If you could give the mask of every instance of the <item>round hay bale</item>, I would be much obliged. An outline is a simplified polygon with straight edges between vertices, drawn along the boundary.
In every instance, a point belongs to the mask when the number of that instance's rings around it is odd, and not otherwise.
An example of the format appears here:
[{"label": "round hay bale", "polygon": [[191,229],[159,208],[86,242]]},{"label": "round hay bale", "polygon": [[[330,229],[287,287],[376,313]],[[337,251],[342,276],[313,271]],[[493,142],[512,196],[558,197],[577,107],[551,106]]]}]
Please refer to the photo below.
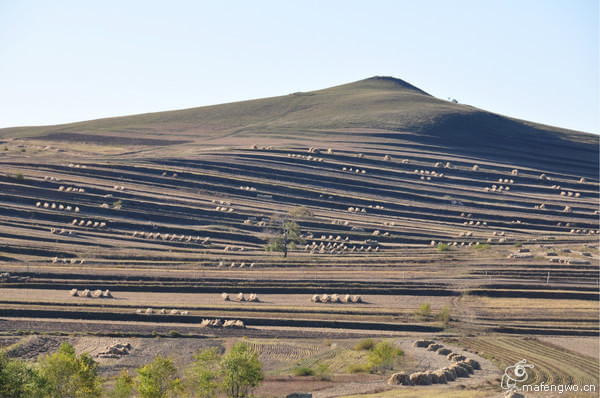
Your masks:
[{"label": "round hay bale", "polygon": [[469,374],[473,374],[474,372],[473,368],[471,365],[464,361],[459,361],[461,362],[457,362],[457,365],[462,367],[466,369]]},{"label": "round hay bale", "polygon": [[441,369],[439,369],[431,373],[432,380],[432,384],[446,384],[447,382],[447,378],[446,380],[445,372]]},{"label": "round hay bale", "polygon": [[478,361],[477,361],[473,359],[469,358],[464,361],[464,362],[468,364],[475,370],[481,370],[481,367]]},{"label": "round hay bale", "polygon": [[468,378],[469,376],[469,372],[463,367],[457,364],[453,364],[450,368],[451,369],[455,372],[456,376],[456,378],[462,377],[464,378]]},{"label": "round hay bale", "polygon": [[434,344],[430,344],[427,348],[427,351],[436,351],[441,348],[443,348],[443,345],[436,343],[432,343]]},{"label": "round hay bale", "polygon": [[71,296],[78,296],[78,289],[75,288],[71,290],[70,293]]},{"label": "round hay bale", "polygon": [[446,381],[452,381],[456,380],[457,375],[455,370],[447,367],[440,369],[444,374]]},{"label": "round hay bale", "polygon": [[354,295],[352,296],[351,297],[351,301],[354,303],[362,303],[362,299],[360,295]]},{"label": "round hay bale", "polygon": [[466,360],[467,358],[463,355],[456,353],[450,353],[452,354],[448,354],[447,359],[452,360],[457,362]]},{"label": "round hay bale", "polygon": [[410,376],[404,373],[405,372],[399,372],[401,373],[396,373],[391,376],[388,380],[387,385],[405,385],[409,386],[413,384],[410,380]]},{"label": "round hay bale", "polygon": [[323,303],[328,303],[330,300],[330,296],[326,294],[324,294],[320,296],[320,301]]},{"label": "round hay bale", "polygon": [[311,301],[314,302],[319,302],[320,300],[320,296],[316,294],[312,296]]},{"label": "round hay bale", "polygon": [[412,346],[415,347],[427,348],[430,345],[436,342],[432,340],[418,339],[413,342]]},{"label": "round hay bale", "polygon": [[102,297],[102,290],[96,290],[91,293],[91,297],[98,298]]},{"label": "round hay bale", "polygon": [[222,300],[227,301],[231,300],[230,299],[230,298],[229,294],[228,294],[224,292],[224,293],[221,294],[221,296]]},{"label": "round hay bale", "polygon": [[452,353],[452,351],[450,349],[446,348],[438,348],[440,349],[436,350],[436,353],[440,355],[444,355],[446,356]]},{"label": "round hay bale", "polygon": [[239,302],[245,301],[245,298],[243,293],[241,291],[235,298],[236,301],[241,301]]}]

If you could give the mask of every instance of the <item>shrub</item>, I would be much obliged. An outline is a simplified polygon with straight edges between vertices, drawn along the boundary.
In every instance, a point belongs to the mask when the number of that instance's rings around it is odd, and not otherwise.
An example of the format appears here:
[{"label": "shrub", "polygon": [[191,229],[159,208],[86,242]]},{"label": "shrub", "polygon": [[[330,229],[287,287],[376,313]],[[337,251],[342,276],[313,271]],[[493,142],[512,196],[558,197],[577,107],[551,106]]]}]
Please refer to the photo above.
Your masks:
[{"label": "shrub", "polygon": [[352,348],[357,351],[364,350],[370,350],[375,346],[375,342],[372,338],[368,338],[360,341]]},{"label": "shrub", "polygon": [[450,246],[448,244],[444,243],[439,243],[437,246],[437,250],[441,252],[448,251],[450,250]]},{"label": "shrub", "polygon": [[170,330],[168,333],[168,336],[173,338],[180,337],[181,337],[181,335],[178,331],[174,330]]},{"label": "shrub", "polygon": [[477,244],[473,246],[473,249],[480,250],[484,250],[489,249],[490,245],[488,244]]},{"label": "shrub", "polygon": [[445,305],[442,309],[438,315],[438,317],[439,321],[446,325],[448,324],[451,318],[450,313],[450,309],[448,305]]},{"label": "shrub", "polygon": [[390,343],[384,340],[377,344],[374,348],[369,351],[367,359],[367,369],[372,373],[374,373],[388,369],[392,369],[394,360],[403,355],[403,351],[402,351]]},{"label": "shrub", "polygon": [[252,350],[248,344],[239,341],[222,359],[220,363],[222,378],[221,387],[227,396],[232,398],[245,397],[249,395],[253,389],[263,380],[262,365],[258,358],[258,353]]},{"label": "shrub", "polygon": [[312,376],[316,373],[313,369],[306,366],[301,366],[292,370],[292,374],[295,376]]},{"label": "shrub", "polygon": [[417,318],[422,320],[426,319],[430,316],[431,312],[431,308],[429,303],[422,303],[416,313]]},{"label": "shrub", "polygon": [[364,373],[368,371],[368,369],[364,366],[356,364],[352,364],[346,369],[347,373],[353,374],[360,373]]},{"label": "shrub", "polygon": [[9,149],[7,145],[4,145],[3,147],[3,151],[8,151]]},{"label": "shrub", "polygon": [[315,371],[316,376],[318,379],[323,381],[327,380],[331,380],[331,372],[328,365],[325,363],[319,363],[317,366],[316,373]]},{"label": "shrub", "polygon": [[134,380],[132,375],[126,370],[122,370],[117,379],[116,380],[113,390],[108,393],[109,398],[127,398],[131,397],[134,391]]},{"label": "shrub", "polygon": [[516,242],[514,245],[514,247],[520,247],[522,246],[522,242]]}]

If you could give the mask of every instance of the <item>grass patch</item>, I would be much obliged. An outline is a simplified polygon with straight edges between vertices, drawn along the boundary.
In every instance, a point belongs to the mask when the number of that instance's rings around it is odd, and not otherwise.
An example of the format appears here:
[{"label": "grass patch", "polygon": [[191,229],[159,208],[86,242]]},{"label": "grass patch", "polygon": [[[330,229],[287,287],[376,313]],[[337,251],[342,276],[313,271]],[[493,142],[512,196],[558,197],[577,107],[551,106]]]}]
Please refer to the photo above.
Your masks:
[{"label": "grass patch", "polygon": [[450,246],[448,244],[444,243],[439,243],[437,246],[437,250],[441,252],[450,251]]},{"label": "grass patch", "polygon": [[351,364],[346,370],[347,373],[352,374],[363,373],[367,373],[368,371],[367,367],[363,365],[355,364]]},{"label": "grass patch", "polygon": [[311,368],[307,366],[300,366],[292,370],[292,374],[299,377],[312,376],[315,374],[315,371]]},{"label": "grass patch", "polygon": [[375,341],[370,338],[366,338],[368,339],[363,339],[356,344],[353,348],[353,349],[357,351],[366,350],[371,350],[375,345]]},{"label": "grass patch", "polygon": [[478,250],[485,250],[490,248],[490,245],[488,244],[477,244],[473,246],[473,249]]}]

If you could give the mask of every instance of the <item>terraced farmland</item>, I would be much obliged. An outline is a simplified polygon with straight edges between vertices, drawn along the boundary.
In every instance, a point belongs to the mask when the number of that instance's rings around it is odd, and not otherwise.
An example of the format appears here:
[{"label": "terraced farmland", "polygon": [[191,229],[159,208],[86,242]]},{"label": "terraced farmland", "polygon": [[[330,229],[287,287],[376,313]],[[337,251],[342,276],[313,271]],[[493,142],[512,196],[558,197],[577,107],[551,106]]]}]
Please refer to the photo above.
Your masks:
[{"label": "terraced farmland", "polygon": [[[0,223],[1,317],[0,330],[67,331],[98,330],[100,322],[130,334],[194,330],[203,319],[241,319],[249,328],[243,334],[256,339],[276,335],[312,338],[328,330],[336,336],[409,333],[498,334],[506,346],[529,341],[507,335],[592,336],[598,335],[598,242],[599,226],[598,136],[508,119],[467,106],[434,99],[416,88],[388,78],[375,78],[323,91],[184,111],[111,119],[60,126],[0,130]],[[285,256],[264,250],[275,220],[302,206],[311,214],[296,218],[303,240]],[[293,343],[255,343],[258,351],[273,358],[275,374],[296,358]],[[310,303],[313,294],[361,295],[363,303]],[[70,289],[111,289],[113,299],[69,298]],[[260,302],[222,302],[219,294],[256,293]],[[135,313],[143,308],[188,310],[188,315],[164,316]],[[471,340],[481,351],[499,349],[490,340]],[[578,381],[588,381],[596,363],[573,376]],[[414,314],[423,303],[431,303],[432,314],[424,318]],[[540,380],[550,379],[542,360],[554,352],[540,353]],[[439,322],[436,315],[446,306],[452,316],[447,324]],[[319,349],[306,357],[328,362]],[[498,363],[511,362],[516,356],[498,354]],[[339,372],[343,366],[332,360],[330,365]],[[226,335],[241,336],[241,331],[223,331]],[[518,346],[530,354],[536,349]],[[568,380],[560,371],[556,380]]]}]

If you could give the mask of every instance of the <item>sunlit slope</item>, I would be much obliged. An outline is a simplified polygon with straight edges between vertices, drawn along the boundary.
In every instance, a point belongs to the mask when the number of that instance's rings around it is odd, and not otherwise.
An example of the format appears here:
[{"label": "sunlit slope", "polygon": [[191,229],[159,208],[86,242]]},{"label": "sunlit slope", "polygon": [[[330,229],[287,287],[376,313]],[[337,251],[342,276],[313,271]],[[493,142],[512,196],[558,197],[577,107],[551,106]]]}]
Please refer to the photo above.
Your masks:
[{"label": "sunlit slope", "polygon": [[360,81],[317,91],[182,110],[103,119],[55,126],[14,128],[0,130],[0,137],[43,137],[55,140],[75,138],[71,134],[81,135],[84,142],[92,135],[101,135],[108,142],[127,136],[137,137],[141,140],[160,138],[163,145],[170,139],[178,143],[188,140],[219,137],[277,137],[293,135],[297,138],[299,133],[310,130],[310,139],[325,137],[332,130],[364,129],[364,140],[390,139],[395,140],[409,140],[430,145],[440,145],[450,150],[496,158],[512,157],[539,165],[547,155],[554,162],[578,163],[597,176],[598,136],[520,121],[494,114],[469,106],[438,99],[401,80],[387,77],[374,77]]}]

